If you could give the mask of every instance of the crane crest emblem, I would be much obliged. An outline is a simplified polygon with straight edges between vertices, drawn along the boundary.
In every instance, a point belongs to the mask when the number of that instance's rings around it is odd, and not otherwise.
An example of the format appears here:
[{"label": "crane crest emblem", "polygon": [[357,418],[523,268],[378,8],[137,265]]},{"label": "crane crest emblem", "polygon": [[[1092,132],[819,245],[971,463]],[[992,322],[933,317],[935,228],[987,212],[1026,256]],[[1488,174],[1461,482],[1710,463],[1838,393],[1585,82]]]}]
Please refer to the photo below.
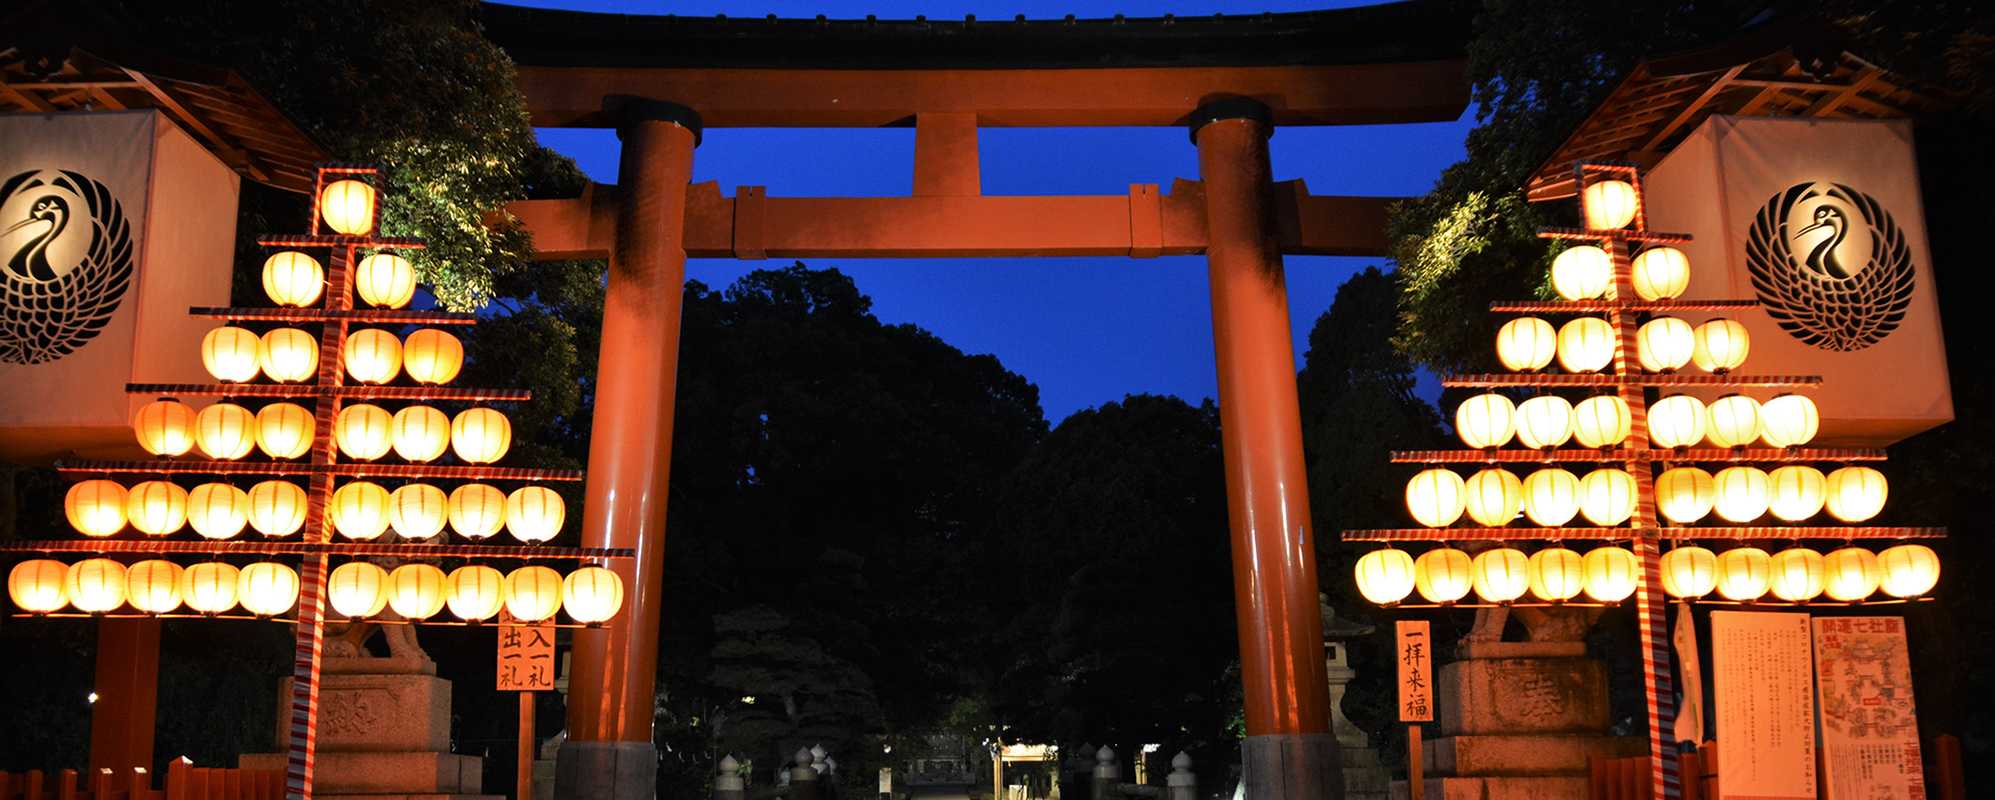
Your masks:
[{"label": "crane crest emblem", "polygon": [[1747,246],[1747,266],[1762,308],[1789,334],[1806,343],[1828,351],[1847,352],[1864,349],[1884,339],[1902,324],[1915,289],[1915,271],[1905,233],[1876,199],[1841,183],[1800,183],[1773,196],[1758,213],[1750,229]]},{"label": "crane crest emblem", "polygon": [[106,186],[77,172],[65,170],[33,170],[13,176],[0,185],[0,337],[0,362],[28,365],[54,362],[72,353],[101,332],[120,305],[134,273],[132,231],[119,203]]}]

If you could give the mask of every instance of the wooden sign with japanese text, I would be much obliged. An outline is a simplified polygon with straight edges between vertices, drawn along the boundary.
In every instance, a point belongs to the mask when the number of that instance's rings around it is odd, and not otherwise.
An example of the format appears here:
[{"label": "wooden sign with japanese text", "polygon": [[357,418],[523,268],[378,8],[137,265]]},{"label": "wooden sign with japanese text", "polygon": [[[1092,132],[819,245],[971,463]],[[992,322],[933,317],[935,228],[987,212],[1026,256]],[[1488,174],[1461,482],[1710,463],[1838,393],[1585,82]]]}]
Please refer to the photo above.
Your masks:
[{"label": "wooden sign with japanese text", "polygon": [[1396,660],[1398,664],[1398,691],[1399,719],[1403,722],[1428,722],[1434,720],[1434,697],[1432,689],[1432,646],[1429,621],[1396,621]]},{"label": "wooden sign with japanese text", "polygon": [[1812,669],[1809,616],[1793,613],[1712,611],[1711,616],[1712,657],[1710,667],[1715,692],[1716,732],[1720,751],[1719,800],[1810,800],[1816,797],[1816,766]]},{"label": "wooden sign with japanese text", "polygon": [[1814,621],[1815,678],[1820,699],[1821,747],[1827,800],[1870,800],[1874,798],[1925,798],[1926,792],[1908,659],[1909,655],[1902,617],[1816,617]]},{"label": "wooden sign with japanese text", "polygon": [[554,653],[555,627],[550,623],[519,627],[508,613],[501,611],[498,633],[497,686],[498,691],[525,691],[554,690],[556,673]]}]

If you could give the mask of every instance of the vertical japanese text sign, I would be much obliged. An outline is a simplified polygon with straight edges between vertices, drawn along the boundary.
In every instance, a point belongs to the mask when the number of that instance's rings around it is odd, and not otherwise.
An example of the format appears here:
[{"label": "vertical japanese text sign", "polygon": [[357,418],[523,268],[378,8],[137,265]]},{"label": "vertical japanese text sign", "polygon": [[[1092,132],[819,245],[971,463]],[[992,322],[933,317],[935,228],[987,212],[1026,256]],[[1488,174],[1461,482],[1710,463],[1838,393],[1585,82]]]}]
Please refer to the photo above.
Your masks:
[{"label": "vertical japanese text sign", "polygon": [[517,625],[510,615],[503,611],[498,633],[497,691],[530,691],[555,689],[554,648],[554,628],[551,624]]},{"label": "vertical japanese text sign", "polygon": [[1399,719],[1403,722],[1428,722],[1434,719],[1431,662],[1432,651],[1429,622],[1423,621],[1396,621],[1397,646]]}]

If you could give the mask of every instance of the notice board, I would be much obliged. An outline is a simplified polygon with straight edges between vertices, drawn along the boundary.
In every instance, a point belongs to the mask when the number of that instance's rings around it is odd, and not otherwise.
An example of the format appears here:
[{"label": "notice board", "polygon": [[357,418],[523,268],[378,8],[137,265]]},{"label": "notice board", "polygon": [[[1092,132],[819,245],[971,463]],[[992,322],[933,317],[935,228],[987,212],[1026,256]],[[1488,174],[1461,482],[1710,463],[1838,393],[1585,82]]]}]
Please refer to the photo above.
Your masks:
[{"label": "notice board", "polygon": [[1814,619],[1815,675],[1820,698],[1824,780],[1828,800],[1872,800],[1876,798],[1922,798],[1926,795],[1903,617],[1819,617]]},{"label": "notice board", "polygon": [[1816,773],[1814,692],[1810,637],[1810,617],[1805,614],[1713,611],[1711,615],[1712,664],[1711,671],[1716,697],[1717,739],[1720,750],[1719,800],[1802,800],[1816,797]]}]

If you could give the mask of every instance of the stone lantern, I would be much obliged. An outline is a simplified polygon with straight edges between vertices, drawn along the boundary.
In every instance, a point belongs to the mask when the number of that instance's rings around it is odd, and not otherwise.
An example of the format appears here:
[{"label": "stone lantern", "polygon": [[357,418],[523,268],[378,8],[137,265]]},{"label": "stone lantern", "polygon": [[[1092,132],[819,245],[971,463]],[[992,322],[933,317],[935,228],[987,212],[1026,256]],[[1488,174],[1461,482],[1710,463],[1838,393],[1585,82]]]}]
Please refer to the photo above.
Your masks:
[{"label": "stone lantern", "polygon": [[1340,619],[1328,602],[1327,595],[1319,593],[1322,629],[1326,651],[1326,670],[1333,733],[1337,736],[1342,756],[1346,800],[1386,800],[1391,775],[1380,763],[1378,750],[1370,747],[1369,736],[1346,717],[1341,705],[1349,683],[1357,675],[1349,665],[1348,642],[1370,636],[1376,627]]}]

